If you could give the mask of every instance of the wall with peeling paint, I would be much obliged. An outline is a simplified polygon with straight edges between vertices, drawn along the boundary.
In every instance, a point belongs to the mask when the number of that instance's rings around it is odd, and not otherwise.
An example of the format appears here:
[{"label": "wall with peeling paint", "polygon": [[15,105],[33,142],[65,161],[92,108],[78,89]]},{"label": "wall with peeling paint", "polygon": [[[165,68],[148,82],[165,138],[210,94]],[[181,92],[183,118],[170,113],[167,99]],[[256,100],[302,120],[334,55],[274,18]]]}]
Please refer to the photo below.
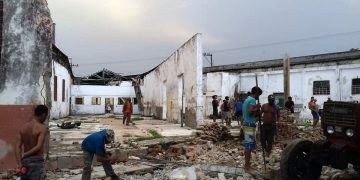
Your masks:
[{"label": "wall with peeling paint", "polygon": [[[118,104],[118,99],[119,97],[123,98],[130,97],[133,102],[136,97],[134,89],[131,82],[124,81],[118,86],[106,86],[84,85],[75,85],[71,86],[71,114],[75,115],[78,114],[105,114],[105,98],[114,98],[114,103],[113,112],[117,114],[122,114],[122,110],[123,106]],[[92,97],[101,97],[101,105],[92,105]],[[80,105],[75,103],[75,97],[80,97],[84,98],[84,104]],[[134,114],[139,114],[138,106],[133,104],[133,110]]]},{"label": "wall with peeling paint", "polygon": [[[310,112],[307,106],[311,96],[314,96],[321,109],[323,104],[327,99],[329,97],[334,100],[341,101],[360,101],[360,94],[351,94],[352,79],[360,77],[360,60],[342,60],[340,64],[336,62],[321,64],[316,63],[310,64],[298,65],[291,67],[290,76],[290,94],[293,98],[294,102],[300,107],[300,119],[312,119]],[[283,71],[278,68],[268,68],[266,69],[254,69],[241,72],[212,72],[206,74],[206,91],[204,92],[207,100],[205,105],[206,109],[204,114],[207,118],[212,113],[211,96],[216,94],[221,97],[230,96],[230,98],[234,98],[236,87],[238,87],[237,91],[238,93],[250,91],[255,85],[255,72],[258,76],[258,86],[264,90],[259,102],[266,103],[267,101],[267,96],[274,93],[282,93],[284,88],[283,83]],[[313,82],[320,80],[330,80],[330,95],[313,95]]]},{"label": "wall with peeling paint", "polygon": [[[51,99],[52,98],[50,119],[57,119],[69,116],[70,112],[70,88],[72,84],[72,80],[71,75],[70,75],[68,70],[63,66],[55,61],[53,61],[52,66],[52,70],[51,86],[50,84],[52,95]],[[55,92],[54,79],[55,76],[57,76],[57,90],[56,88],[57,94],[57,99],[55,102],[54,94],[55,96],[54,90]],[[62,95],[63,80],[65,80],[65,91],[64,102],[62,99]]]},{"label": "wall with peeling paint", "polygon": [[181,112],[185,113],[185,124],[190,127],[196,127],[203,123],[203,102],[202,87],[203,89],[202,80],[203,82],[202,73],[202,49],[201,36],[200,34],[196,34],[171,55],[161,64],[151,72],[144,77],[144,84],[141,88],[143,95],[144,111],[144,115],[153,115],[161,119],[166,119],[170,122],[180,123],[181,119]]},{"label": "wall with peeling paint", "polygon": [[0,148],[0,170],[10,168],[16,167],[13,149],[16,135],[23,124],[31,120],[33,113],[34,104],[47,104],[50,108],[51,102],[50,80],[51,76],[51,56],[52,34],[53,23],[45,0],[18,0],[16,1],[3,1],[4,5],[3,29],[2,32],[3,36],[0,66]]},{"label": "wall with peeling paint", "polygon": [[[4,1],[4,10],[3,42],[2,57],[0,75],[0,104],[18,104],[45,103],[42,96],[46,97],[50,95],[49,85],[48,81],[51,75],[51,44],[52,28],[53,24],[50,15],[50,13],[45,0],[20,0],[18,1]],[[50,99],[47,100],[49,104]]]}]

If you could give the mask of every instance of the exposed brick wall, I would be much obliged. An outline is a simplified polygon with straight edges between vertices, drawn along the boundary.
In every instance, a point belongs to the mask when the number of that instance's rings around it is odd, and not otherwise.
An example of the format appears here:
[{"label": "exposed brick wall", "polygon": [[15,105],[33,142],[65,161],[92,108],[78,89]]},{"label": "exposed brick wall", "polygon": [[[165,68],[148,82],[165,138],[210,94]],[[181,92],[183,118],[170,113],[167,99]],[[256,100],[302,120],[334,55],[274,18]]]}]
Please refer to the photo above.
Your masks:
[{"label": "exposed brick wall", "polygon": [[16,137],[18,134],[21,127],[27,122],[31,121],[33,113],[34,105],[0,105],[0,163],[0,172],[12,168],[16,168],[15,149]]}]

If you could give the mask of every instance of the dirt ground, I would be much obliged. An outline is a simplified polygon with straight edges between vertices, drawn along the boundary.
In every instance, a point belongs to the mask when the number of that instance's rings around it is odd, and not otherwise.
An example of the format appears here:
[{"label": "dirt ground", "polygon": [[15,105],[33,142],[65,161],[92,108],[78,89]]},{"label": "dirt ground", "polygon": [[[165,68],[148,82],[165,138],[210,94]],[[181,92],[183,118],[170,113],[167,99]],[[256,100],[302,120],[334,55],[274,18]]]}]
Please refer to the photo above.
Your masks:
[{"label": "dirt ground", "polygon": [[[233,128],[226,128],[218,124],[214,125],[210,119],[206,121],[206,127],[212,127],[205,130],[200,128],[196,130],[182,127],[178,124],[172,124],[165,121],[133,116],[136,120],[134,125],[126,126],[122,124],[122,117],[117,115],[104,115],[100,116],[77,116],[50,122],[50,147],[49,154],[50,158],[47,167],[47,179],[80,179],[82,171],[82,153],[80,146],[83,139],[91,133],[107,128],[114,129],[116,136],[116,143],[109,147],[109,151],[118,152],[119,162],[113,165],[115,172],[123,179],[172,179],[180,174],[189,179],[189,175],[194,174],[197,179],[278,179],[279,175],[281,152],[290,141],[299,138],[313,140],[324,139],[320,128],[313,129],[307,125],[297,125],[284,121],[279,124],[279,131],[270,157],[266,159],[266,172],[264,168],[261,146],[258,142],[256,150],[251,159],[252,167],[256,172],[252,175],[244,173],[242,168],[244,164],[244,152],[243,145],[238,136],[240,131],[237,122],[233,122]],[[325,180],[336,179],[351,179],[357,176],[350,164],[349,168],[343,171],[327,167],[323,167],[321,179]],[[94,164],[92,179],[107,179],[101,166]],[[65,121],[81,122],[81,126],[71,129],[61,129],[57,125]],[[150,130],[155,130],[163,137],[151,138]],[[12,173],[2,174],[2,179],[13,179]]]}]

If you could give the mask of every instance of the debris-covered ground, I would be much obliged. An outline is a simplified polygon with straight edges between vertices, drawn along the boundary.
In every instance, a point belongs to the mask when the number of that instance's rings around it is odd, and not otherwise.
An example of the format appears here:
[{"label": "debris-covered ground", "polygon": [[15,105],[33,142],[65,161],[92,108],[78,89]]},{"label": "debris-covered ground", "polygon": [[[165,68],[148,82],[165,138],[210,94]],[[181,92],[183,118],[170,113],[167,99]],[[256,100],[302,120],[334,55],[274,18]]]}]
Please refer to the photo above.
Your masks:
[{"label": "debris-covered ground", "polygon": [[[312,140],[324,139],[320,128],[313,129],[309,124],[297,125],[292,122],[288,122],[283,119],[278,123],[278,132],[271,156],[266,159],[266,172],[264,168],[261,147],[258,142],[256,153],[252,153],[252,167],[256,170],[252,175],[244,173],[242,168],[244,164],[244,150],[239,135],[240,130],[237,126],[230,128],[219,124],[209,122],[196,130],[184,129],[175,124],[170,124],[164,121],[145,119],[140,119],[131,126],[124,126],[121,122],[121,116],[107,116],[103,117],[73,117],[70,121],[78,123],[61,123],[64,121],[53,122],[51,126],[50,158],[47,165],[47,179],[80,179],[82,171],[82,153],[80,148],[81,140],[91,133],[106,128],[115,129],[117,142],[107,149],[117,155],[119,162],[113,166],[116,173],[123,179],[162,179],[189,178],[194,177],[198,179],[279,179],[281,152],[288,143],[297,138]],[[322,180],[354,178],[355,173],[350,164],[348,169],[343,171],[327,167],[323,167],[321,178]],[[101,165],[97,163],[93,168],[92,179],[107,179]],[[0,179],[12,179],[13,173],[9,172]]]}]

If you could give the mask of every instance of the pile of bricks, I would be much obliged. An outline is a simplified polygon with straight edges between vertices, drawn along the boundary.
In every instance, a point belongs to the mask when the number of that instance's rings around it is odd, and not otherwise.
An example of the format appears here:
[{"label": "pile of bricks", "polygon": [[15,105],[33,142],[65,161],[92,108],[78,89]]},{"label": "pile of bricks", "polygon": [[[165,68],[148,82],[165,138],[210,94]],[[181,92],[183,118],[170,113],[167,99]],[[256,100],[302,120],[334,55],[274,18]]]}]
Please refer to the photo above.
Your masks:
[{"label": "pile of bricks", "polygon": [[199,139],[207,140],[215,142],[225,140],[231,139],[232,135],[231,137],[230,129],[226,126],[217,123],[213,123],[205,125],[202,127],[198,129],[203,131],[197,133],[197,136],[201,138]]}]

